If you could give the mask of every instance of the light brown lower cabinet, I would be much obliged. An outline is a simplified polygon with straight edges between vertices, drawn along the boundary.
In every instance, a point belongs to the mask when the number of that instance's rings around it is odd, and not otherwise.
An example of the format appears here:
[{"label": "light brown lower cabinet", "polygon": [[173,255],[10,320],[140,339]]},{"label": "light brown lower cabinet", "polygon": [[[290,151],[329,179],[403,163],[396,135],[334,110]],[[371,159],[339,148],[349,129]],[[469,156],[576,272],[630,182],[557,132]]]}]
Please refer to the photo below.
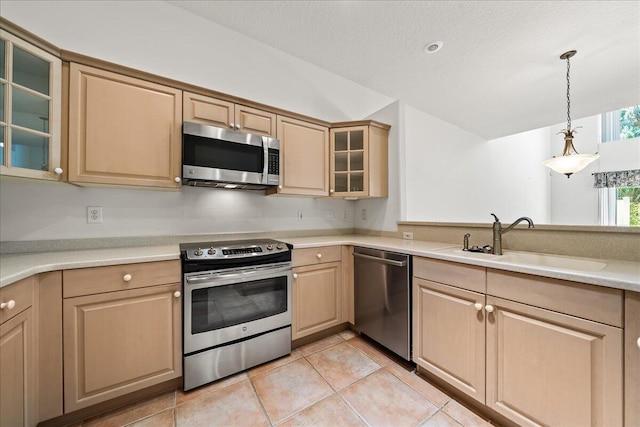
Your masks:
[{"label": "light brown lower cabinet", "polygon": [[37,422],[35,411],[35,397],[34,366],[35,358],[34,352],[33,309],[30,307],[0,325],[0,426],[35,426]]},{"label": "light brown lower cabinet", "polygon": [[640,292],[625,291],[625,334],[624,338],[625,342],[625,427],[635,427],[640,426]]},{"label": "light brown lower cabinet", "polygon": [[315,248],[295,249],[292,253],[293,276],[292,297],[292,339],[295,340],[340,324],[345,320],[345,311],[343,307],[345,294],[342,282],[343,273],[341,260],[342,256],[342,246],[328,246]]},{"label": "light brown lower cabinet", "polygon": [[[456,264],[429,260],[432,271],[422,267],[420,259],[414,259],[414,273],[424,277],[414,277],[414,336],[413,359],[420,368],[436,376],[521,426],[623,426],[623,365],[622,292],[617,290],[488,269],[486,293],[459,288],[466,282],[453,280],[462,276]],[[456,286],[428,280],[428,276],[445,283],[450,277]],[[475,282],[473,289],[482,288]]]},{"label": "light brown lower cabinet", "polygon": [[623,381],[622,374],[622,329],[591,321],[494,297],[488,295],[485,311],[493,310],[487,314],[486,379],[486,405],[522,426],[622,426]]},{"label": "light brown lower cabinet", "polygon": [[[417,278],[414,278],[413,299],[414,303],[413,318],[413,360],[419,365],[480,402],[485,403],[485,316],[483,310],[486,295]],[[480,304],[481,309],[477,310],[474,304]]]},{"label": "light brown lower cabinet", "polygon": [[64,336],[64,392],[66,413],[179,377],[181,373],[181,314],[180,283],[67,298],[63,300]]},{"label": "light brown lower cabinet", "polygon": [[293,340],[312,334],[342,323],[342,310],[341,265],[340,261],[293,268],[292,303],[293,307],[292,314],[292,336]]}]

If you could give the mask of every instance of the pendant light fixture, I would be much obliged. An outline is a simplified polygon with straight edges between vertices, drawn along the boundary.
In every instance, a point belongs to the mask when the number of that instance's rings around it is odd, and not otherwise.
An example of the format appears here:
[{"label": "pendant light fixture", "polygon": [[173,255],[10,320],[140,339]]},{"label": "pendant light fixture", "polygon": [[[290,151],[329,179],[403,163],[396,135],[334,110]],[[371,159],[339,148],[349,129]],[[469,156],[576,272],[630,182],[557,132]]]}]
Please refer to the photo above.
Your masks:
[{"label": "pendant light fixture", "polygon": [[574,133],[576,133],[576,129],[571,129],[570,104],[570,58],[576,54],[577,50],[572,50],[562,54],[559,59],[566,60],[567,64],[567,72],[566,76],[567,84],[567,90],[566,94],[567,100],[567,127],[559,133],[564,134],[565,144],[562,156],[550,158],[542,163],[556,172],[564,174],[569,178],[572,174],[580,171],[600,156],[597,154],[579,154],[574,147],[573,142]]}]

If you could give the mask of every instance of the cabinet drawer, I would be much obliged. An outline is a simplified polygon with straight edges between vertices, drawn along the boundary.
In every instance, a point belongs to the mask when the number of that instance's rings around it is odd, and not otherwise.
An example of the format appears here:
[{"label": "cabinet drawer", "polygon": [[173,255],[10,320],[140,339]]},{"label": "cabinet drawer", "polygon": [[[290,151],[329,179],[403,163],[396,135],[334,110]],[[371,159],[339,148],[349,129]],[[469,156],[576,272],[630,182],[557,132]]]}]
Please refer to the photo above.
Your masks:
[{"label": "cabinet drawer", "polygon": [[[0,323],[3,323],[26,309],[33,305],[33,284],[36,276],[32,276],[6,286],[0,289],[0,303],[4,303],[8,305],[0,310]],[[15,305],[13,303],[13,308],[9,308],[9,302],[14,301]]]},{"label": "cabinet drawer", "polygon": [[623,327],[623,291],[621,290],[555,279],[510,272],[488,269],[487,274],[487,294],[510,300],[543,308],[618,327]]},{"label": "cabinet drawer", "polygon": [[484,267],[468,265],[445,261],[416,257],[414,257],[413,271],[413,275],[420,278],[478,292],[485,293],[486,289],[486,271]]},{"label": "cabinet drawer", "polygon": [[63,298],[130,289],[181,282],[180,260],[165,261],[107,266],[67,270],[63,271]]},{"label": "cabinet drawer", "polygon": [[311,265],[320,263],[341,261],[341,246],[329,246],[327,247],[323,247],[300,249],[295,249],[292,254],[292,262],[293,266]]}]

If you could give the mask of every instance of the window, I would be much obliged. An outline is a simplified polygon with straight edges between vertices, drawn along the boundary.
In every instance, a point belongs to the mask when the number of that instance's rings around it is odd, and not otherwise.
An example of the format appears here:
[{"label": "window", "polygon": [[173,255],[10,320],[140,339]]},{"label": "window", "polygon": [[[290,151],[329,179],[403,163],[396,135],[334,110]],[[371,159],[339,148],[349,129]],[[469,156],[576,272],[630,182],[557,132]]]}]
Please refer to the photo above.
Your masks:
[{"label": "window", "polygon": [[640,106],[637,105],[606,113],[601,114],[601,143],[613,141],[627,140],[640,137]]},{"label": "window", "polygon": [[640,226],[640,186],[634,187],[617,187],[601,188],[599,197],[600,199],[600,225],[607,225],[630,226]]}]

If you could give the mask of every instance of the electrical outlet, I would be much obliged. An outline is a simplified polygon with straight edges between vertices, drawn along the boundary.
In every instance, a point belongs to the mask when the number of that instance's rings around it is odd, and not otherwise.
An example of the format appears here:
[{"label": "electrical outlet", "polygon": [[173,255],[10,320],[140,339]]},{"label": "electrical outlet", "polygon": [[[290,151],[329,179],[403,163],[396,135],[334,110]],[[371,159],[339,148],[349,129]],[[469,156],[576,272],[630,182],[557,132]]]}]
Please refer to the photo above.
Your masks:
[{"label": "electrical outlet", "polygon": [[412,232],[403,232],[403,239],[409,240],[413,240],[414,239],[413,234]]},{"label": "electrical outlet", "polygon": [[334,219],[334,212],[331,210],[326,210],[325,213],[325,220],[328,221],[333,221]]},{"label": "electrical outlet", "polygon": [[102,211],[102,207],[90,206],[91,207],[87,207],[87,223],[91,224],[96,223],[101,223],[103,222]]},{"label": "electrical outlet", "polygon": [[367,220],[367,213],[366,209],[362,209],[361,214],[362,220]]},{"label": "electrical outlet", "polygon": [[297,215],[298,222],[301,222],[303,219],[303,212],[298,210]]}]

